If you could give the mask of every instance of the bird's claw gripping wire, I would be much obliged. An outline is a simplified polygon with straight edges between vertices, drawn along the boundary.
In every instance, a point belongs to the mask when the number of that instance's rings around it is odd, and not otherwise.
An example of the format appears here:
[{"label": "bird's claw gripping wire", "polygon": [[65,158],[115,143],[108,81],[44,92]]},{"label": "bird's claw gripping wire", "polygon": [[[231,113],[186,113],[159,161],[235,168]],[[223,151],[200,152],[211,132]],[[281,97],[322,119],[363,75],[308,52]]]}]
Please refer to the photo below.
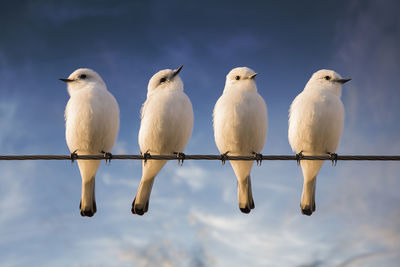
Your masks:
[{"label": "bird's claw gripping wire", "polygon": [[257,166],[261,166],[263,159],[263,155],[260,153],[252,152],[256,161]]},{"label": "bird's claw gripping wire", "polygon": [[106,164],[107,166],[107,163],[110,165],[112,158],[113,157],[111,153],[109,152],[100,151],[102,152],[105,159]]},{"label": "bird's claw gripping wire", "polygon": [[332,166],[336,166],[337,165],[338,155],[335,153],[327,152],[327,153],[329,156],[332,163]]},{"label": "bird's claw gripping wire", "polygon": [[78,156],[76,152],[78,150],[76,150],[70,154],[71,162],[71,163],[75,163],[73,162],[78,159]]},{"label": "bird's claw gripping wire", "polygon": [[302,152],[301,150],[300,152],[296,154],[297,167],[298,166],[300,165],[300,161],[305,157],[302,156],[304,156]]},{"label": "bird's claw gripping wire", "polygon": [[221,158],[222,165],[225,165],[226,160],[228,160],[228,155],[226,155],[230,152],[228,151],[220,155],[220,160]]},{"label": "bird's claw gripping wire", "polygon": [[149,152],[148,151],[144,153],[143,152],[143,156],[144,164],[146,164],[148,159],[152,157],[151,156]]},{"label": "bird's claw gripping wire", "polygon": [[182,166],[184,162],[185,158],[185,154],[182,152],[174,152],[173,155],[174,153],[177,157],[178,163],[178,165]]}]

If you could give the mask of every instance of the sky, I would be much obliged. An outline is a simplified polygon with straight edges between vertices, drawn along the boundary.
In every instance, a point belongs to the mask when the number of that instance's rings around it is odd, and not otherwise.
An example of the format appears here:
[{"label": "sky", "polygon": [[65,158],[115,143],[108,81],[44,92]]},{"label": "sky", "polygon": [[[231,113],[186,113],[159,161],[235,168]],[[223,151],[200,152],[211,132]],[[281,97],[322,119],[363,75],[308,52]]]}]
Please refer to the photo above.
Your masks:
[{"label": "sky", "polygon": [[[0,1],[0,154],[69,154],[65,139],[64,110],[69,97],[64,83],[57,79],[67,77],[77,68],[88,67],[99,73],[119,103],[121,124],[113,154],[140,154],[137,139],[140,122],[140,108],[146,97],[148,80],[159,70],[184,66],[180,74],[186,93],[192,101],[195,120],[192,136],[185,150],[186,154],[217,154],[212,127],[212,109],[223,90],[226,74],[234,67],[247,66],[259,73],[256,78],[259,93],[267,102],[269,119],[268,136],[262,154],[292,154],[287,138],[288,109],[295,96],[301,92],[312,73],[322,68],[331,69],[353,80],[344,86],[342,97],[347,117],[337,154],[379,154],[398,155],[400,150],[400,91],[398,87],[400,72],[400,4],[394,0],[372,1],[215,1],[71,1]],[[261,167],[254,166],[252,172],[253,193],[256,207],[249,215],[238,210],[236,179],[230,165],[215,161],[186,161],[181,168],[175,161],[169,162],[155,179],[148,213],[143,216],[132,215],[130,210],[141,176],[140,161],[115,160],[109,165],[102,163],[96,178],[97,213],[91,218],[79,216],[81,181],[77,164],[66,161],[0,161],[0,266],[297,266],[306,267],[329,266],[398,266],[400,258],[400,165],[396,162],[340,162],[334,167],[327,161],[318,176],[316,196],[317,211],[310,217],[301,214],[299,206],[302,183],[301,170],[294,161],[264,161]]]}]

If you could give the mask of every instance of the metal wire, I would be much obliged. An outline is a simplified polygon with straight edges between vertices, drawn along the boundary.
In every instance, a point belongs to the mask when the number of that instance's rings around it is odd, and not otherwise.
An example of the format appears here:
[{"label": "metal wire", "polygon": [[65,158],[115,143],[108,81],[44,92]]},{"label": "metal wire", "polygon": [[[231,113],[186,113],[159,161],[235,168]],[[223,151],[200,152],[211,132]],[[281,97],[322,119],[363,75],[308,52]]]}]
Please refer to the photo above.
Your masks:
[{"label": "metal wire", "polygon": [[334,158],[330,155],[307,156],[303,155],[299,157],[295,155],[268,155],[240,156],[218,155],[186,155],[181,153],[177,155],[152,155],[148,154],[142,155],[105,155],[101,154],[97,155],[22,155],[0,155],[0,159],[5,161],[10,160],[81,160],[158,160],[219,160],[223,161],[228,160],[256,161],[273,160],[312,160],[357,161],[400,161],[400,156],[396,155],[338,155]]}]

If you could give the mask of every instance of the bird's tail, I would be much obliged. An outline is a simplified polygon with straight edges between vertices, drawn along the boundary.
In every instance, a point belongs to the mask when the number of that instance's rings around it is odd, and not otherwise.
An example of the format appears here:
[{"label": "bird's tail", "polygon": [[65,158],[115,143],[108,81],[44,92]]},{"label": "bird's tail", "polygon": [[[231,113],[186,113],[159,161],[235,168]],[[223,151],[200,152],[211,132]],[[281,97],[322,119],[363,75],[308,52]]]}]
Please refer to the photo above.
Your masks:
[{"label": "bird's tail", "polygon": [[97,210],[95,196],[95,176],[92,177],[92,178],[86,181],[82,180],[82,193],[80,207],[80,212],[82,216],[86,216],[91,217],[95,214]]},{"label": "bird's tail", "polygon": [[244,213],[249,213],[255,206],[253,198],[251,182],[250,173],[253,163],[252,161],[231,161],[232,168],[233,168],[238,181],[238,199],[239,209]]},{"label": "bird's tail", "polygon": [[252,191],[251,180],[250,175],[245,178],[245,179],[238,181],[238,197],[239,209],[244,213],[248,213],[253,209],[255,208],[254,199],[253,201]]},{"label": "bird's tail", "polygon": [[137,193],[132,204],[131,210],[133,214],[142,215],[148,211],[149,203],[151,192],[155,178],[158,173],[161,169],[166,163],[168,161],[162,160],[150,160],[145,163],[142,163],[142,170],[143,174],[138,189]]},{"label": "bird's tail", "polygon": [[95,196],[95,176],[100,164],[101,160],[78,160],[78,164],[82,179],[82,192],[80,206],[80,215],[85,216],[91,217],[95,214],[97,210]]},{"label": "bird's tail", "polygon": [[315,202],[315,198],[316,180],[316,176],[312,177],[314,178],[308,179],[304,179],[301,201],[300,205],[302,214],[310,216],[316,209]]},{"label": "bird's tail", "polygon": [[138,191],[136,195],[132,204],[132,208],[131,210],[133,214],[142,215],[148,211],[149,203],[152,187],[154,182],[155,176],[145,180],[143,179],[142,179],[138,188]]},{"label": "bird's tail", "polygon": [[302,194],[300,205],[302,214],[310,216],[316,209],[315,201],[316,181],[317,175],[320,170],[322,166],[324,161],[317,160],[313,161],[301,161],[301,165],[304,179],[303,185]]}]

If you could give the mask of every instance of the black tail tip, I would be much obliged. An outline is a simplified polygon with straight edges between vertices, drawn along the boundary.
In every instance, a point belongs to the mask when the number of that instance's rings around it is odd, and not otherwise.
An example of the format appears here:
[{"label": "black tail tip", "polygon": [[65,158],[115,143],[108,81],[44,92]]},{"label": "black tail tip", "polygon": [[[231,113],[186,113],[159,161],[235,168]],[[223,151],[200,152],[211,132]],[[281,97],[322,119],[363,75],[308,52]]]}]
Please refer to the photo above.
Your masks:
[{"label": "black tail tip", "polygon": [[255,204],[253,200],[250,202],[250,209],[254,209],[255,208]]},{"label": "black tail tip", "polygon": [[134,214],[142,216],[144,215],[144,211],[143,210],[135,209],[133,206],[131,209],[132,214]]},{"label": "black tail tip", "polygon": [[301,212],[304,215],[311,216],[314,211],[315,213],[316,207],[315,202],[314,202],[311,207],[309,205],[304,207],[303,208],[300,204]]},{"label": "black tail tip", "polygon": [[82,207],[82,200],[79,205],[80,213],[82,217],[92,217],[97,211],[96,202],[93,202],[93,210],[83,210]]},{"label": "black tail tip", "polygon": [[145,215],[144,214],[147,210],[146,211],[146,206],[148,207],[148,206],[147,204],[143,209],[143,207],[141,208],[137,206],[140,206],[135,204],[136,200],[136,198],[135,196],[133,203],[132,202],[132,206],[131,210],[132,214],[136,214],[141,216]]},{"label": "black tail tip", "polygon": [[246,207],[244,208],[240,208],[240,210],[241,212],[246,214],[250,213],[251,209],[252,208]]},{"label": "black tail tip", "polygon": [[302,214],[304,215],[311,216],[313,212],[313,210],[311,209],[307,208],[305,209],[301,209]]},{"label": "black tail tip", "polygon": [[88,210],[80,210],[80,213],[82,217],[92,217],[95,213],[95,212]]}]

